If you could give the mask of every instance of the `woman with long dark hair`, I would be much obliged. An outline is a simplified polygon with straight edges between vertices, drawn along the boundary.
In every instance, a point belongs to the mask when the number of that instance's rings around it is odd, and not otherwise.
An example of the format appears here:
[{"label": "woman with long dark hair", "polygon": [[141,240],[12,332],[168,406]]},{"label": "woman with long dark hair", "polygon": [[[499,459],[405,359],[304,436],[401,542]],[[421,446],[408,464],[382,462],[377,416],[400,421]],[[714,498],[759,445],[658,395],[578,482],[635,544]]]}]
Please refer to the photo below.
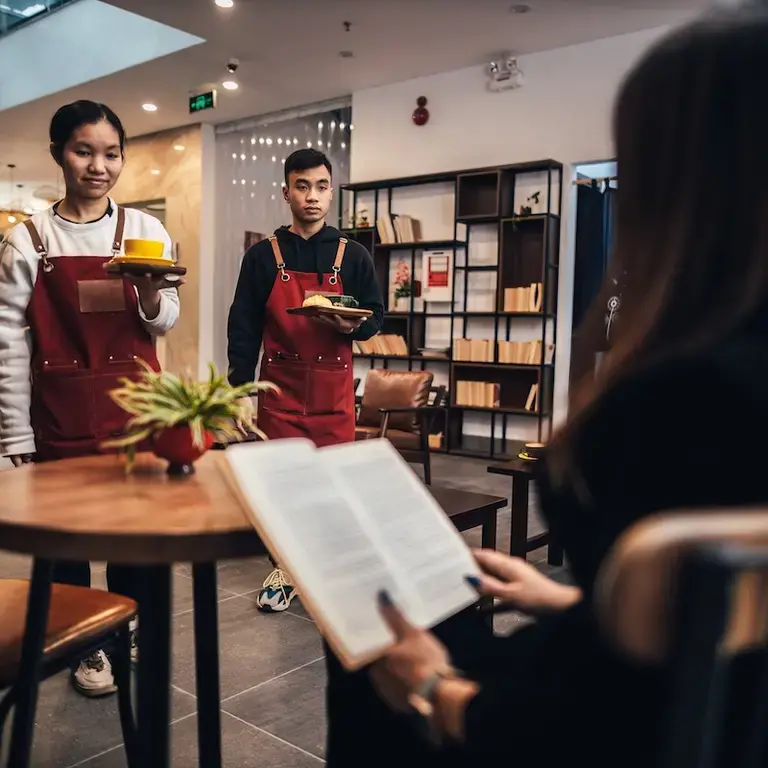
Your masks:
[{"label": "woman with long dark hair", "polygon": [[[400,641],[370,672],[381,699],[367,693],[363,675],[337,676],[331,680],[329,767],[394,765],[404,758],[420,766],[479,765],[563,766],[580,760],[592,766],[646,766],[657,765],[669,669],[637,666],[615,655],[600,635],[594,618],[593,595],[598,571],[617,538],[639,519],[663,510],[768,503],[763,436],[768,430],[768,259],[768,111],[759,96],[768,72],[768,15],[755,10],[716,14],[668,36],[651,50],[627,77],[616,104],[615,131],[620,181],[613,279],[621,280],[622,306],[603,365],[576,387],[567,424],[553,439],[538,472],[542,512],[566,553],[576,587],[571,589],[550,581],[526,563],[496,552],[477,555],[486,574],[477,587],[539,617],[537,622],[505,638],[487,638],[471,617],[458,617],[433,633],[413,628],[384,594],[383,609]],[[432,704],[422,725],[442,746],[430,750],[411,727],[413,697]],[[739,451],[723,472],[723,450]],[[604,313],[605,296],[599,297],[595,311]]]},{"label": "woman with long dark hair", "polygon": [[[81,100],[58,109],[50,124],[50,152],[63,173],[66,190],[64,198],[49,209],[16,226],[0,246],[0,452],[18,467],[31,461],[47,461],[99,453],[102,441],[122,432],[128,417],[108,396],[122,378],[138,374],[138,358],[158,368],[154,338],[170,330],[180,316],[177,288],[162,277],[114,279],[105,274],[103,264],[122,252],[124,239],[137,238],[164,242],[164,257],[171,259],[171,238],[158,220],[142,212],[117,206],[109,196],[124,167],[126,136],[119,118],[105,105]],[[89,697],[116,691],[108,658],[100,650],[82,662],[72,675],[76,689]],[[57,563],[53,581],[90,586],[90,568],[87,562]],[[107,582],[110,590],[136,598],[132,568],[108,566]]]}]

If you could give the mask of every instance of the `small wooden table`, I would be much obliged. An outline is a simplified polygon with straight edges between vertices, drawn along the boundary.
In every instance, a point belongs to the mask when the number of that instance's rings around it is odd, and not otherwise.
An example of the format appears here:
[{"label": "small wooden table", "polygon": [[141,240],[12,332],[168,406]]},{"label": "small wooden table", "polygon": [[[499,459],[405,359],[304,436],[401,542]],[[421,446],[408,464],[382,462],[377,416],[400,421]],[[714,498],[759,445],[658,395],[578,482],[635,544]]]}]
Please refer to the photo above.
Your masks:
[{"label": "small wooden table", "polygon": [[428,486],[428,490],[443,509],[459,531],[463,532],[475,527],[482,526],[482,548],[496,549],[497,512],[506,505],[507,499],[496,496],[432,486]]},{"label": "small wooden table", "polygon": [[185,479],[168,478],[164,463],[147,454],[138,457],[134,474],[127,476],[122,462],[115,456],[94,457],[33,465],[2,473],[3,492],[0,498],[0,548],[34,557],[13,730],[10,766],[28,765],[37,696],[38,673],[50,594],[52,566],[56,560],[106,561],[140,567],[140,662],[138,666],[138,765],[166,768],[169,764],[171,587],[171,566],[178,561],[193,563],[196,682],[200,766],[219,768],[221,761],[216,560],[266,554],[264,547],[218,467],[222,454],[208,454],[197,463],[197,474]]},{"label": "small wooden table", "polygon": [[[11,766],[26,766],[29,759],[37,697],[37,683],[48,608],[53,561],[61,560],[109,561],[138,567],[141,575],[140,614],[140,662],[138,666],[138,720],[139,766],[165,768],[169,765],[171,589],[171,566],[178,561],[193,563],[195,647],[199,764],[208,768],[221,767],[220,703],[216,560],[266,555],[264,547],[217,464],[225,459],[222,453],[209,453],[196,464],[197,474],[183,479],[168,478],[164,463],[149,455],[139,455],[133,475],[126,475],[122,461],[112,455],[32,465],[3,473],[3,492],[0,498],[0,548],[34,557],[13,727]],[[507,503],[503,498],[440,488],[429,489],[460,531],[482,525],[483,547],[495,548],[497,511]]]},{"label": "small wooden table", "polygon": [[534,462],[516,458],[511,460],[490,465],[487,469],[488,473],[512,477],[511,518],[510,545],[509,554],[526,559],[527,553],[543,546],[548,546],[548,563],[552,565],[563,565],[563,550],[553,539],[548,531],[533,537],[528,538],[529,510],[529,495],[530,485],[534,475]]}]

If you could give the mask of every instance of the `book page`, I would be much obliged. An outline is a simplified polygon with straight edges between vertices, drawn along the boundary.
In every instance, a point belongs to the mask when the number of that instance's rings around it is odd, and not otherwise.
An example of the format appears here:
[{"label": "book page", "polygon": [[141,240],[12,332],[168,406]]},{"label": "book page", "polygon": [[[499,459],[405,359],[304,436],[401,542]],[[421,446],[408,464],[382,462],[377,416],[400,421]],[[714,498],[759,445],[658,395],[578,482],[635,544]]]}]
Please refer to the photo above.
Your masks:
[{"label": "book page", "polygon": [[466,575],[479,575],[479,569],[463,538],[421,481],[388,440],[383,439],[326,448],[319,451],[330,472],[334,473],[345,494],[366,512],[363,524],[393,573],[398,587],[391,597],[414,625],[421,627],[432,626],[477,601],[477,594],[466,582]]},{"label": "book page", "polygon": [[310,440],[286,439],[277,441],[229,447],[224,457],[245,504],[245,510],[277,561],[291,574],[302,601],[318,623],[337,654],[348,667],[353,667],[373,657],[392,642],[393,636],[380,617],[377,598],[380,590],[385,589],[393,594],[401,592],[385,559],[363,524],[363,512],[345,495]]},{"label": "book page", "polygon": [[309,440],[289,439],[230,447],[223,457],[244,501],[245,510],[276,559],[290,573],[299,588],[299,596],[346,667],[355,668],[376,658],[395,639],[379,614],[378,593],[386,589],[409,620],[417,626],[431,626],[477,601],[477,594],[465,583],[465,576],[479,573],[465,542],[415,474],[386,439],[317,450]]}]

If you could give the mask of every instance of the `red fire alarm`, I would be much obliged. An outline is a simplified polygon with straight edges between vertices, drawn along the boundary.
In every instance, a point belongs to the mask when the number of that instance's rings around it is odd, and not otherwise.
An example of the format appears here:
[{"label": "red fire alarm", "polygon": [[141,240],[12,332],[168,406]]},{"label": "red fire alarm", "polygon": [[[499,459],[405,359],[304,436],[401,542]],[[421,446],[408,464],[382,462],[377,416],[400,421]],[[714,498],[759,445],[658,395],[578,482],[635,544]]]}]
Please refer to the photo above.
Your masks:
[{"label": "red fire alarm", "polygon": [[422,126],[428,122],[430,115],[429,111],[426,108],[427,98],[421,95],[417,100],[417,106],[412,115],[412,119],[415,125]]}]

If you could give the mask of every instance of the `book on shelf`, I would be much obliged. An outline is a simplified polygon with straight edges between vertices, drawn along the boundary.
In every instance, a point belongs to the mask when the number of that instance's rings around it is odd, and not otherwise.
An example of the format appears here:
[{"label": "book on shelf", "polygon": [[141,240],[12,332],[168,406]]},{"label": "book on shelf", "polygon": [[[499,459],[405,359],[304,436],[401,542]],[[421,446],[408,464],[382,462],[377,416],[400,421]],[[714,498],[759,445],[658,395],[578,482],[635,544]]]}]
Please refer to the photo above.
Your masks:
[{"label": "book on shelf", "polygon": [[456,405],[471,407],[486,408],[500,408],[500,384],[495,382],[473,381],[456,381]]},{"label": "book on shelf", "polygon": [[529,365],[539,365],[541,362],[542,350],[544,350],[544,364],[552,364],[554,356],[554,344],[548,344],[544,345],[541,340],[525,341],[498,341],[498,359],[500,363],[506,364]]},{"label": "book on shelf", "polygon": [[542,311],[543,305],[543,287],[542,283],[533,283],[528,286],[508,288],[504,289],[504,312],[526,312],[537,313]]},{"label": "book on shelf", "polygon": [[537,410],[538,402],[539,385],[536,383],[531,386],[525,406],[525,410],[529,411],[533,411]]},{"label": "book on shelf", "polygon": [[392,216],[396,236],[399,243],[412,243],[421,241],[421,227],[419,221],[409,216],[402,214],[398,214]]},{"label": "book on shelf", "polygon": [[396,242],[395,237],[395,232],[392,223],[391,217],[387,215],[382,215],[377,220],[377,230],[380,242],[383,244],[391,244]]},{"label": "book on shelf", "polygon": [[376,659],[394,643],[394,637],[381,615],[377,596],[385,589],[410,622],[418,628],[429,628],[475,603],[478,596],[465,580],[480,573],[467,545],[425,486],[386,439],[317,449],[309,440],[294,438],[234,446],[221,455],[220,466],[244,507],[244,511],[277,562],[292,575],[303,604],[346,669],[356,669]]},{"label": "book on shelf", "polygon": [[454,361],[475,362],[493,362],[493,341],[489,339],[472,339],[458,338],[453,340],[453,355]]},{"label": "book on shelf", "polygon": [[377,220],[377,230],[380,242],[384,244],[409,243],[421,242],[422,238],[421,226],[420,221],[404,214],[397,214],[393,215],[382,215]]},{"label": "book on shelf", "polygon": [[409,352],[407,342],[402,336],[394,334],[378,334],[367,341],[353,341],[353,354],[372,355],[399,356],[408,356]]}]

